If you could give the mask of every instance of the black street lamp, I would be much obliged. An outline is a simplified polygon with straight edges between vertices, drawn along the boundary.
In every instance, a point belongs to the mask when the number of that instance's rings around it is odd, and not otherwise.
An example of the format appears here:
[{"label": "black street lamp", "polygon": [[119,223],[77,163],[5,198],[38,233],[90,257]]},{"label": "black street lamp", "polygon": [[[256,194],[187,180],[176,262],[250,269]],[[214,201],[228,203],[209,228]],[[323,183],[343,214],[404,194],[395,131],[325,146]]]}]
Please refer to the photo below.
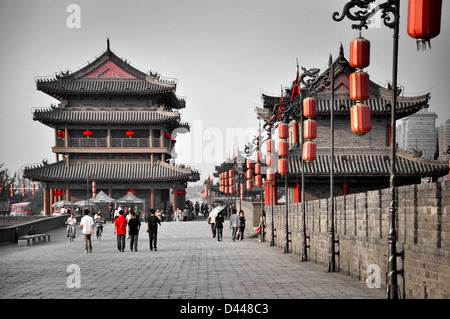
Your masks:
[{"label": "black street lamp", "polygon": [[[397,258],[402,253],[397,253],[396,246],[396,242],[397,236],[395,222],[396,209],[395,204],[395,179],[396,175],[395,164],[395,151],[396,144],[395,137],[396,133],[395,128],[397,101],[397,81],[398,59],[399,20],[400,14],[400,0],[390,0],[369,10],[369,5],[375,0],[352,0],[345,5],[341,16],[338,12],[334,12],[332,19],[338,22],[341,21],[346,17],[353,21],[359,21],[359,24],[353,24],[351,28],[361,30],[368,27],[368,20],[372,18],[380,9],[382,13],[381,17],[385,25],[394,30],[393,39],[393,55],[391,117],[391,143],[390,166],[390,196],[389,219],[388,252],[388,270],[387,299],[399,299],[397,275],[403,273],[397,269]],[[355,7],[360,8],[360,10],[351,12]]]}]

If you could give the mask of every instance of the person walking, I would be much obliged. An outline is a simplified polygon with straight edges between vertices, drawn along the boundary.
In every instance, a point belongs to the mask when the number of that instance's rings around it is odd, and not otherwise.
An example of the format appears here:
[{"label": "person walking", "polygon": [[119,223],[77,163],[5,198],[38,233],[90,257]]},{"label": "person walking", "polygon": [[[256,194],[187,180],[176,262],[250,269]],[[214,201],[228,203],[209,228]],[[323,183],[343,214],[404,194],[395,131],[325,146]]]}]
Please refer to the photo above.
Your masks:
[{"label": "person walking", "polygon": [[210,225],[211,225],[211,229],[213,237],[211,238],[215,238],[216,237],[215,220],[217,215],[212,211],[211,211],[207,220]]},{"label": "person walking", "polygon": [[266,214],[264,210],[263,209],[259,224],[258,228],[260,229],[260,234],[259,232],[260,239],[259,237],[259,242],[263,242],[264,240],[265,231],[266,221]]},{"label": "person walking", "polygon": [[130,241],[130,250],[133,251],[137,252],[138,241],[138,237],[140,229],[141,224],[138,218],[136,218],[135,213],[134,211],[129,213],[131,217],[128,222]]},{"label": "person walking", "polygon": [[117,234],[117,247],[119,251],[124,252],[125,246],[125,238],[127,231],[127,221],[125,217],[123,217],[124,211],[120,209],[119,213],[119,217],[115,219],[114,226],[114,234]]},{"label": "person walking", "polygon": [[84,239],[85,253],[92,252],[92,248],[91,235],[93,234],[94,230],[94,222],[93,218],[89,215],[89,211],[87,208],[84,212],[84,217],[81,219],[80,224],[82,231]]},{"label": "person walking", "polygon": [[239,218],[237,214],[235,213],[237,212],[236,209],[233,209],[229,220],[230,222],[230,228],[232,231],[232,240],[235,241],[236,239],[239,226]]},{"label": "person walking", "polygon": [[148,232],[149,236],[150,251],[151,250],[155,249],[153,250],[157,251],[157,241],[158,223],[161,227],[161,223],[158,217],[155,216],[155,210],[151,208],[150,212],[150,216],[148,218],[147,223],[147,227],[146,232]]},{"label": "person walking", "polygon": [[221,212],[216,216],[215,221],[215,223],[214,228],[216,229],[217,237],[218,241],[223,241],[223,224],[224,220]]},{"label": "person walking", "polygon": [[238,221],[239,229],[237,239],[243,241],[244,239],[245,221],[246,223],[245,215],[243,210],[240,210],[239,217],[239,223]]}]

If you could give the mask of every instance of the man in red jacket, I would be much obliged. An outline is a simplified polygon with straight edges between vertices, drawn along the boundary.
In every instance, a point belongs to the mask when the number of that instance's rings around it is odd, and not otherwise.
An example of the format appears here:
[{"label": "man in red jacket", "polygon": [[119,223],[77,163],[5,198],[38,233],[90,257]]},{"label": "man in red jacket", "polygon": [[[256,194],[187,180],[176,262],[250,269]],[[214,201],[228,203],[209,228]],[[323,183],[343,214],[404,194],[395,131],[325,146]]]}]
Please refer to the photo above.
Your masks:
[{"label": "man in red jacket", "polygon": [[119,213],[119,217],[115,219],[114,226],[114,234],[117,234],[117,246],[119,250],[119,251],[124,252],[125,246],[125,240],[127,225],[127,221],[125,217],[123,217],[124,211],[120,209]]}]

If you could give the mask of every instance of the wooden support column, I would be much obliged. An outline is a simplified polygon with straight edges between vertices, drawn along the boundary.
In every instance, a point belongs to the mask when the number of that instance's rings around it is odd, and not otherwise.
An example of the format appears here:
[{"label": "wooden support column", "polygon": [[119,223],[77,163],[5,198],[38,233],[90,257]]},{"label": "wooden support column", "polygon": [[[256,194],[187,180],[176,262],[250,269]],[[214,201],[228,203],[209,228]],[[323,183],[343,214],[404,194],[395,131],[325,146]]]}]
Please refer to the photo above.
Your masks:
[{"label": "wooden support column", "polygon": [[173,193],[172,197],[173,203],[173,209],[175,212],[177,208],[180,208],[178,207],[177,206],[177,189],[176,187],[172,189],[172,193]]},{"label": "wooden support column", "polygon": [[43,201],[44,215],[46,216],[50,215],[50,205],[49,190],[45,187],[44,186],[43,193]]},{"label": "wooden support column", "polygon": [[153,209],[155,208],[154,197],[154,190],[152,187],[151,192],[151,208]]},{"label": "wooden support column", "polygon": [[49,195],[49,213],[51,216],[53,212],[53,208],[52,206],[54,202],[54,194],[53,196],[54,191],[55,190],[51,189],[48,191],[50,192]]},{"label": "wooden support column", "polygon": [[343,195],[348,195],[348,182],[344,181],[343,184]]},{"label": "wooden support column", "polygon": [[66,187],[65,194],[65,199],[66,201],[70,201],[70,190],[67,188]]}]

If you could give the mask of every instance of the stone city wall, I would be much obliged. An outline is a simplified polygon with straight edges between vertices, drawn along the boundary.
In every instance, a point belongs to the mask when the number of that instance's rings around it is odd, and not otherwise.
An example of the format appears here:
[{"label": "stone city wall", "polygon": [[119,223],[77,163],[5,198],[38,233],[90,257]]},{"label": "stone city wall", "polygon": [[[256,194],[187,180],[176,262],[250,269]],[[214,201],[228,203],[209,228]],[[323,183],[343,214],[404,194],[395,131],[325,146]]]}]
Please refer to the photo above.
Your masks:
[{"label": "stone city wall", "polygon": [[[404,258],[398,257],[398,269],[404,268],[404,276],[398,275],[398,281],[401,297],[412,298],[433,298],[446,299],[450,298],[450,181],[413,185],[397,187],[397,252],[404,251]],[[372,274],[368,265],[376,265],[380,268],[381,282],[381,289],[386,289],[390,193],[389,188],[344,196],[335,197],[335,239],[339,241],[336,245],[336,270],[364,282]],[[328,267],[329,257],[329,217],[331,205],[329,198],[306,202],[305,209],[307,234],[309,238],[308,261]],[[302,231],[303,215],[301,204],[290,204],[288,212],[288,224],[291,235],[290,251],[298,255],[302,254],[303,235]],[[273,207],[273,219],[275,231],[275,245],[285,248],[286,206],[282,204]],[[270,244],[271,236],[272,206],[264,206],[267,217],[266,243]],[[254,215],[259,219],[261,209],[256,209]]]}]

